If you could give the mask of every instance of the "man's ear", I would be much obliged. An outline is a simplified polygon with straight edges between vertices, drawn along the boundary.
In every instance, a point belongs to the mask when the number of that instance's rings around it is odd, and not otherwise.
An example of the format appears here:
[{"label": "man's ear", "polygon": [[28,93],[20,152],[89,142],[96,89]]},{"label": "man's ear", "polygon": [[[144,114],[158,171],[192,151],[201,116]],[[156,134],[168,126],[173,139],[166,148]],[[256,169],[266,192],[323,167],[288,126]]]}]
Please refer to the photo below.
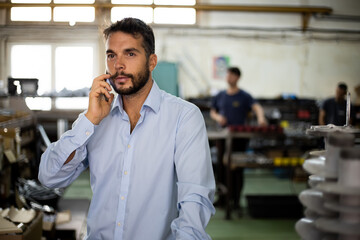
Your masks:
[{"label": "man's ear", "polygon": [[149,58],[149,70],[152,72],[156,66],[157,64],[157,55],[155,54],[151,54]]}]

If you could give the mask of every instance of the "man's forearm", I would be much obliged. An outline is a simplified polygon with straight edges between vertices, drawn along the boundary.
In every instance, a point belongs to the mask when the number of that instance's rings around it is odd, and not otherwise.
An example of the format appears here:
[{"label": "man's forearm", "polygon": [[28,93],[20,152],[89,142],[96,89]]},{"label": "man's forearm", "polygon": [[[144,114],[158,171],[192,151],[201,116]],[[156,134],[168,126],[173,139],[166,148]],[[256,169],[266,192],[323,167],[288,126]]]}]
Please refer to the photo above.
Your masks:
[{"label": "man's forearm", "polygon": [[81,171],[85,169],[87,164],[83,161],[86,157],[87,153],[86,148],[86,143],[91,136],[94,130],[93,124],[84,116],[80,116],[77,120],[72,129],[63,134],[57,142],[50,145],[46,151],[42,154],[39,169],[39,179],[41,183],[48,187],[64,187],[71,183],[78,175]]},{"label": "man's forearm", "polygon": [[319,118],[318,119],[319,125],[325,125],[325,111],[324,110],[320,110],[319,114]]},{"label": "man's forearm", "polygon": [[259,104],[255,103],[256,104],[253,104],[252,108],[256,115],[257,119],[259,125],[266,125],[267,123],[263,109]]}]

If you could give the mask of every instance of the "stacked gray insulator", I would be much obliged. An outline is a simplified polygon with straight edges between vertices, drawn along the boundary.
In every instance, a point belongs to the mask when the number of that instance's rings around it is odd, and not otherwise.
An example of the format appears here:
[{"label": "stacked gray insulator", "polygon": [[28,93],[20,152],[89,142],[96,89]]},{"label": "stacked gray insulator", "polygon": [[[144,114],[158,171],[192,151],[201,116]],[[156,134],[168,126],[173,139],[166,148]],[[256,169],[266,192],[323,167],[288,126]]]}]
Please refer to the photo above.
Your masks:
[{"label": "stacked gray insulator", "polygon": [[325,126],[315,126],[307,131],[307,134],[314,136],[324,137],[325,145],[325,150],[319,151],[314,151],[310,153],[311,157],[304,162],[303,167],[310,175],[308,181],[310,188],[301,192],[299,196],[300,201],[305,208],[304,214],[305,216],[296,223],[295,228],[297,232],[303,240],[360,240],[360,146],[355,146],[355,136],[359,134],[360,130],[340,127],[334,129],[334,127],[328,128]]}]

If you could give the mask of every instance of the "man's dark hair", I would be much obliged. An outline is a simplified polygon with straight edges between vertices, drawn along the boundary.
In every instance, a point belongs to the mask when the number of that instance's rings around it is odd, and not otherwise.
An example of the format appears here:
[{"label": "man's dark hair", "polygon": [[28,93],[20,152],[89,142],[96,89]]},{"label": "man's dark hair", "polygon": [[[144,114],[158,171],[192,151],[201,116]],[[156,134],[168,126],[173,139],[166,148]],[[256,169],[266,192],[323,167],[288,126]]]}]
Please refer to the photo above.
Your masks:
[{"label": "man's dark hair", "polygon": [[237,67],[230,67],[226,70],[228,70],[228,72],[232,73],[240,77],[241,76],[241,72],[239,68]]},{"label": "man's dark hair", "polygon": [[115,22],[103,31],[104,37],[106,41],[112,33],[120,31],[121,32],[127,33],[133,35],[133,37],[137,38],[140,36],[144,37],[143,38],[143,42],[142,46],[144,47],[146,53],[147,59],[150,55],[155,53],[155,41],[154,34],[152,28],[142,21],[136,18],[125,18],[120,21]]},{"label": "man's dark hair", "polygon": [[345,92],[347,92],[347,85],[345,83],[341,82],[339,83],[338,84],[338,88],[339,88]]}]

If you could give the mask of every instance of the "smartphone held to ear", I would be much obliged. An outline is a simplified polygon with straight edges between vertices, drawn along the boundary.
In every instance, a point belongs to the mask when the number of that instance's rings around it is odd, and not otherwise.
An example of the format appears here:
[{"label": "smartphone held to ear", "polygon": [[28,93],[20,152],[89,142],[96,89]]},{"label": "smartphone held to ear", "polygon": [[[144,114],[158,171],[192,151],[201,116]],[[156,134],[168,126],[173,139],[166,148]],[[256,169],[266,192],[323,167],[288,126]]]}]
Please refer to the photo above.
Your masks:
[{"label": "smartphone held to ear", "polygon": [[[109,100],[106,96],[107,95],[102,94],[106,102],[110,101]],[[110,81],[110,79],[106,79],[105,81],[109,84],[112,89],[112,87]],[[109,93],[110,93],[110,92],[109,91]]]}]

